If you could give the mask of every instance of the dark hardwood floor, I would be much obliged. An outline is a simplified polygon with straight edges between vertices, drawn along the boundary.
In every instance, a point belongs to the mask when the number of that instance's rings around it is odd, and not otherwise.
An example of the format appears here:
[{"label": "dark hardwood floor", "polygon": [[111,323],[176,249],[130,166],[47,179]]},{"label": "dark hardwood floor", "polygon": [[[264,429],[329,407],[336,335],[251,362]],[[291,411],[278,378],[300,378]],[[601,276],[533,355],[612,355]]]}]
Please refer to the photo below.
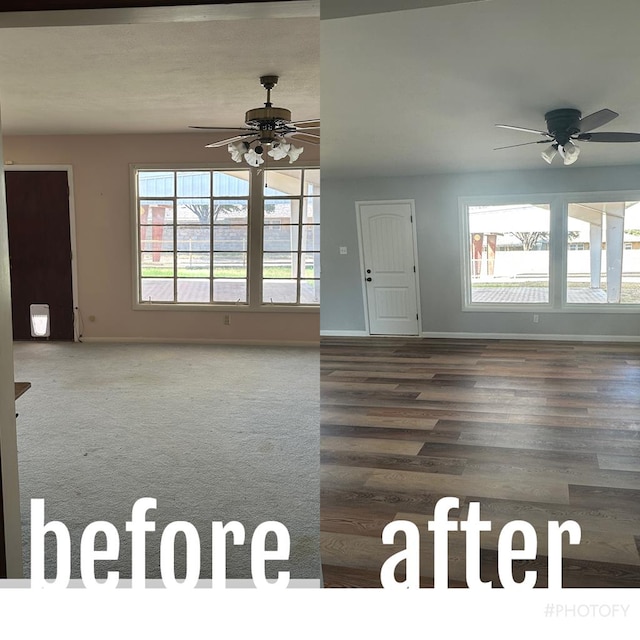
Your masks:
[{"label": "dark hardwood floor", "polygon": [[[547,587],[547,529],[549,520],[576,520],[582,529],[580,545],[563,544],[563,587],[640,587],[640,344],[523,341],[375,338],[323,338],[321,345],[321,541],[325,587],[380,587],[380,567],[401,546],[381,544],[383,526],[396,519],[414,521],[421,531],[421,586],[433,585],[433,534],[426,529],[438,499],[449,495],[460,499],[460,509],[449,516],[465,520],[469,502],[479,502],[481,518],[492,522],[492,530],[481,534],[480,578],[501,587],[497,566],[498,533],[507,522],[521,519],[533,524],[539,537],[536,560],[513,561],[513,576],[519,582],[525,570],[537,570],[537,587]],[[466,587],[465,532],[449,533],[449,587]]]}]

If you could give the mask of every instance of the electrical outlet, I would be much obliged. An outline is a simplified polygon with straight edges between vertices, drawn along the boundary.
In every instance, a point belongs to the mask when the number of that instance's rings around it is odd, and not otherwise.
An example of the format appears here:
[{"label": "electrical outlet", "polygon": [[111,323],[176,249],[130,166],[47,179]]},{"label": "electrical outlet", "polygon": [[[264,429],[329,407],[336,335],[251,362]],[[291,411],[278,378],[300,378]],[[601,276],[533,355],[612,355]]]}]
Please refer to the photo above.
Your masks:
[{"label": "electrical outlet", "polygon": [[230,325],[230,316],[229,314],[225,314],[224,319],[224,325]]},{"label": "electrical outlet", "polygon": [[539,321],[539,316],[538,314],[534,314],[533,317],[533,321],[534,323],[538,323]]}]

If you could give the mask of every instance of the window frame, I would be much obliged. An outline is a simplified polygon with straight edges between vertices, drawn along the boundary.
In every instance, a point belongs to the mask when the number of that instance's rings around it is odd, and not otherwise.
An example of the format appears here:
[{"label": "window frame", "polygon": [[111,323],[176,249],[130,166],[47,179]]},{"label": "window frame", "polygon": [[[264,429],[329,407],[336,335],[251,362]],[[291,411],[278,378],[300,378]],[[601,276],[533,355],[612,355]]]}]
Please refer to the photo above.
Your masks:
[{"label": "window frame", "polygon": [[[306,313],[319,314],[320,304],[280,303],[262,303],[262,256],[264,207],[263,190],[263,170],[227,163],[145,163],[129,165],[130,179],[130,197],[132,276],[132,304],[134,310],[149,311],[171,311],[192,312],[197,311],[232,312],[267,312]],[[177,172],[190,170],[215,171],[234,171],[245,170],[249,172],[247,263],[247,303],[215,302],[145,302],[140,299],[141,267],[140,230],[138,206],[138,172],[151,171],[170,171]],[[295,166],[285,168],[320,170],[319,163],[309,164],[297,162]],[[271,170],[286,167],[270,166]],[[177,250],[174,245],[173,252],[174,257]],[[210,283],[213,274],[209,275]]]},{"label": "window frame", "polygon": [[[567,303],[568,227],[569,205],[573,203],[588,202],[619,202],[640,201],[640,190],[626,191],[573,192],[524,194],[515,194],[496,196],[463,196],[458,198],[460,239],[462,310],[467,312],[550,313],[583,313],[631,314],[640,312],[640,303]],[[515,205],[522,204],[548,204],[550,208],[549,259],[549,303],[480,303],[471,301],[471,271],[469,243],[469,218],[468,211],[470,206]]]},{"label": "window frame", "polygon": [[[557,294],[554,273],[556,265],[554,260],[557,250],[554,239],[557,235],[554,231],[555,216],[552,201],[556,201],[553,196],[524,194],[501,196],[459,197],[461,269],[462,311],[517,312],[529,311],[534,312],[547,312],[552,311]],[[522,204],[549,205],[550,211],[549,260],[548,303],[496,303],[472,302],[471,260],[469,242],[470,233],[469,228],[469,206],[505,206]]]},{"label": "window frame", "polygon": [[[304,235],[305,227],[321,227],[319,222],[305,222],[304,215],[307,204],[315,201],[320,202],[320,195],[310,195],[305,192],[304,172],[300,181],[300,192],[296,194],[272,195],[265,195],[262,190],[262,211],[266,213],[266,203],[281,200],[297,201],[298,205],[297,223],[267,223],[264,216],[262,222],[263,243],[262,248],[262,260],[267,254],[288,253],[296,253],[296,278],[287,278],[283,280],[295,280],[296,286],[296,298],[300,301],[303,281],[308,280],[320,282],[319,273],[317,278],[305,278],[303,274],[304,269],[303,262],[303,254],[317,254],[317,264],[320,268],[320,249],[314,250],[304,250]],[[264,232],[265,228],[281,230],[288,227],[296,228],[297,251],[264,250]],[[266,278],[262,275],[261,301],[263,305],[278,306],[285,306],[292,303],[298,306],[319,306],[319,304],[311,304],[264,301],[264,286],[265,282],[273,283],[283,279],[277,278]],[[272,167],[265,170],[266,175],[270,171],[278,171],[280,167]],[[293,167],[293,169],[304,169],[304,167]],[[320,171],[320,167],[309,169]]]}]

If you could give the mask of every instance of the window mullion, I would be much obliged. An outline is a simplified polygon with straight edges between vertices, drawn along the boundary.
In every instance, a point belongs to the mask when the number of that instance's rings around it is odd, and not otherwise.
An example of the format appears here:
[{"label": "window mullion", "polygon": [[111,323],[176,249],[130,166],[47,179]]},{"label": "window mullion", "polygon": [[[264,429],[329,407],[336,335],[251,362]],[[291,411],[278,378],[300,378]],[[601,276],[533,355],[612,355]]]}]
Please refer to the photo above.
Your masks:
[{"label": "window mullion", "polygon": [[173,204],[173,260],[174,268],[173,289],[174,303],[178,303],[178,240],[177,231],[178,209],[178,204],[177,206],[178,199],[177,195],[178,191],[177,178],[177,171],[173,171],[174,187],[174,195],[172,200]]},{"label": "window mullion", "polygon": [[215,302],[214,293],[214,280],[213,267],[214,263],[213,244],[213,227],[215,207],[215,193],[212,191],[215,184],[213,177],[214,172],[209,170],[209,301],[211,305]]},{"label": "window mullion", "polygon": [[210,271],[209,281],[210,291],[210,302],[215,303],[214,292],[214,231],[215,195],[213,190],[214,188],[214,171],[209,171],[210,179],[210,191],[209,208],[210,212],[209,219],[209,249]]},{"label": "window mullion", "polygon": [[[298,304],[302,303],[301,302],[302,270],[302,227],[302,217],[299,222],[298,229],[298,245],[297,258],[298,262],[297,273],[297,286],[296,299]],[[301,201],[300,205],[301,207],[303,203]]]},{"label": "window mullion", "polygon": [[143,302],[142,297],[142,228],[141,208],[142,208],[138,182],[139,181],[138,172],[135,172],[135,178],[136,200],[135,204],[136,208],[135,215],[135,233],[136,245],[137,267],[137,289],[136,298],[138,303]]},{"label": "window mullion", "polygon": [[304,185],[305,181],[304,170],[301,176],[300,186],[301,194],[299,197],[298,210],[299,214],[298,223],[297,259],[297,271],[296,294],[296,303],[301,304],[302,270],[302,233],[304,218],[304,206],[305,202],[304,197]]},{"label": "window mullion", "polygon": [[567,272],[568,204],[566,198],[555,198],[550,201],[551,213],[550,238],[549,246],[550,252],[549,278],[550,282],[550,300],[553,308],[561,308],[566,300]]},{"label": "window mullion", "polygon": [[263,177],[265,172],[252,170],[250,176],[250,186],[248,204],[248,223],[247,266],[248,272],[247,276],[248,300],[249,307],[255,309],[262,305],[262,279],[263,245],[264,203],[263,186],[264,182]]}]

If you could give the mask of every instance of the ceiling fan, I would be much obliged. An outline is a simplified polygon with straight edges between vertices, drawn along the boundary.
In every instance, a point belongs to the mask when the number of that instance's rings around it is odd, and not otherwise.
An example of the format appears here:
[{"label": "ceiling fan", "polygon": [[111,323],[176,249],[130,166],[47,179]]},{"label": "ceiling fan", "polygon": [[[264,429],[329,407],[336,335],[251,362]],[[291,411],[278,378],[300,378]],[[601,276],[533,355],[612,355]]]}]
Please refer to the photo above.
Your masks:
[{"label": "ceiling fan", "polygon": [[497,148],[495,150],[534,144],[551,144],[541,154],[544,160],[550,164],[558,152],[563,159],[565,165],[573,164],[577,160],[580,150],[575,142],[640,142],[640,133],[612,132],[591,132],[595,129],[601,127],[616,118],[619,114],[609,109],[603,109],[595,112],[583,118],[580,110],[569,108],[562,108],[547,112],[544,117],[547,127],[546,131],[502,124],[496,124],[497,127],[541,135],[545,139]]},{"label": "ceiling fan", "polygon": [[264,163],[264,149],[268,148],[267,154],[276,160],[288,157],[291,164],[297,159],[305,148],[294,146],[296,141],[314,144],[320,144],[319,128],[320,120],[291,121],[291,112],[287,109],[273,106],[271,102],[271,91],[278,81],[278,76],[267,75],[260,78],[260,82],[267,92],[267,97],[264,107],[248,110],[245,115],[245,127],[223,127],[193,126],[189,128],[212,130],[242,132],[221,140],[206,145],[206,147],[217,147],[226,146],[234,162],[241,162],[243,157],[247,163],[256,167]]}]

